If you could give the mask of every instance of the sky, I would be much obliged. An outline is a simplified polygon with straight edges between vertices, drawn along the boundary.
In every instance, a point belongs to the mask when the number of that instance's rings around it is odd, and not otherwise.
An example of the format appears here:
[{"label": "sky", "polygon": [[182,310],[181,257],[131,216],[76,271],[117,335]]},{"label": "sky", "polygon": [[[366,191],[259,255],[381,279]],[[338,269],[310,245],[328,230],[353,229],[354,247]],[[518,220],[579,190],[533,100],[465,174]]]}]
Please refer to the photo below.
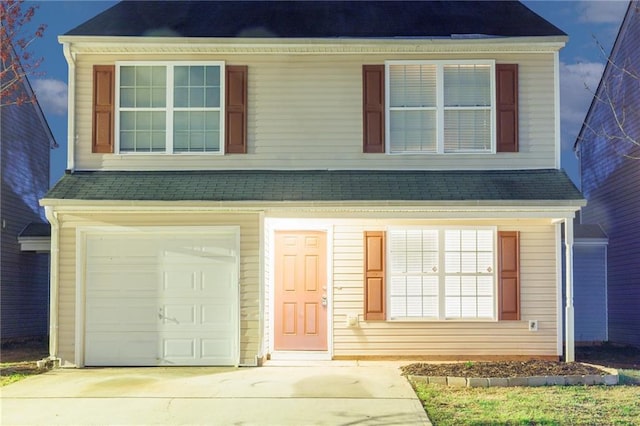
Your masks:
[{"label": "sky", "polygon": [[[560,52],[561,128],[562,152],[562,166],[574,182],[579,186],[578,164],[572,148],[601,76],[607,56],[610,51],[628,4],[628,0],[554,0],[523,0],[525,5],[568,34],[569,42]],[[64,1],[44,0],[27,0],[25,4],[39,6],[32,23],[48,25],[43,37],[32,44],[34,55],[44,58],[37,74],[29,78],[59,147],[51,152],[51,180],[52,186],[62,175],[66,167],[67,123],[67,66],[58,37],[113,5],[117,1],[91,0],[68,0]]]}]

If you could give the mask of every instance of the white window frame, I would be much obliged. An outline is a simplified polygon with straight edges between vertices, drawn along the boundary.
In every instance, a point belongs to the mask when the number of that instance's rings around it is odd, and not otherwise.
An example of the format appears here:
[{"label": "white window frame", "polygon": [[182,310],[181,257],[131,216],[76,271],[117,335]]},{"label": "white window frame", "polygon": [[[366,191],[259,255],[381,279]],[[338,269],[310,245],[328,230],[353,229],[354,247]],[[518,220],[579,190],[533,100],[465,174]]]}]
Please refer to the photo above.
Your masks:
[{"label": "white window frame", "polygon": [[[495,70],[495,60],[390,60],[385,62],[385,152],[391,155],[469,155],[487,155],[496,153],[496,93]],[[473,150],[450,152],[445,152],[444,143],[444,69],[445,65],[490,65],[490,92],[491,106],[490,110],[491,130],[490,140],[491,148],[485,151]],[[436,136],[436,151],[415,151],[391,152],[391,135],[390,116],[392,109],[390,103],[391,99],[390,92],[391,87],[390,76],[390,69],[391,65],[436,65],[436,71]],[[411,110],[434,110],[432,107],[407,108]],[[486,109],[483,107],[456,107],[456,109]]]},{"label": "white window frame", "polygon": [[[394,322],[492,322],[498,321],[498,278],[497,263],[498,253],[497,238],[498,230],[496,226],[393,226],[387,228],[387,234],[390,238],[392,231],[403,230],[429,230],[438,232],[438,315],[434,317],[391,317],[391,292],[390,288],[392,273],[392,264],[391,243],[390,239],[387,241],[385,258],[386,258],[385,272],[386,288],[385,302],[387,307],[387,321]],[[446,297],[445,280],[447,275],[445,265],[445,241],[444,236],[446,230],[487,230],[492,232],[493,238],[493,259],[492,266],[493,288],[492,316],[479,318],[465,317],[460,318],[456,317],[446,317]]]},{"label": "white window frame", "polygon": [[[121,155],[140,155],[144,156],[155,155],[215,155],[225,155],[225,136],[226,132],[225,125],[225,61],[117,61],[115,64],[116,68],[115,79],[115,96],[114,127],[115,153]],[[120,70],[122,66],[162,66],[166,68],[166,106],[164,109],[166,114],[165,145],[165,152],[121,152],[120,147]],[[174,107],[174,95],[173,91],[174,69],[177,66],[218,66],[220,69],[220,108],[204,108],[201,110],[215,110],[220,112],[219,118],[220,122],[219,126],[220,130],[220,150],[216,152],[197,151],[189,152],[174,152],[173,123],[173,115],[174,111],[196,110],[193,108]]]}]

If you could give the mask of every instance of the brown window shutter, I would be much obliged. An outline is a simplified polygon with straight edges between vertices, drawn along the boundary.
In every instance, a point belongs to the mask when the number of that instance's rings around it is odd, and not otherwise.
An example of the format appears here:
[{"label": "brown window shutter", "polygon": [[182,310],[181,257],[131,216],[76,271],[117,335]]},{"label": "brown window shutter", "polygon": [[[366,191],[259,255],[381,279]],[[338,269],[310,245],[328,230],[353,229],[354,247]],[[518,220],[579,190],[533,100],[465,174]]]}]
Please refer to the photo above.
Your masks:
[{"label": "brown window shutter", "polygon": [[363,152],[368,153],[385,153],[385,105],[384,97],[385,91],[385,69],[384,65],[363,65]]},{"label": "brown window shutter", "polygon": [[496,100],[497,122],[497,152],[518,152],[518,64],[496,64]]},{"label": "brown window shutter", "polygon": [[92,134],[92,153],[114,153],[114,107],[115,79],[115,65],[95,65],[93,68],[93,111]]},{"label": "brown window shutter", "polygon": [[225,118],[225,153],[247,153],[247,90],[248,66],[227,66],[226,69]]},{"label": "brown window shutter", "polygon": [[519,234],[517,231],[502,231],[498,233],[498,259],[499,263],[498,267],[499,297],[499,320],[520,320],[520,257]]},{"label": "brown window shutter", "polygon": [[364,305],[364,316],[365,320],[386,320],[385,283],[385,231],[369,231],[364,233],[364,268],[365,282]]}]

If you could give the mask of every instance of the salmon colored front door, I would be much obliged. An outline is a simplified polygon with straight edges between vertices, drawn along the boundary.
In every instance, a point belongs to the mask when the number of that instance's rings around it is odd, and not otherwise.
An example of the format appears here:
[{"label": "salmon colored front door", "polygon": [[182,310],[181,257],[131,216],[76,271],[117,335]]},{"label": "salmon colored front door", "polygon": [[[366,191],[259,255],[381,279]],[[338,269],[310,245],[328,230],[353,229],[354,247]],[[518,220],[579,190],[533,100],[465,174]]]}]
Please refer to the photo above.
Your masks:
[{"label": "salmon colored front door", "polygon": [[311,231],[282,231],[275,233],[275,278],[274,349],[282,351],[300,350],[305,351],[327,351],[327,306],[326,233]]}]

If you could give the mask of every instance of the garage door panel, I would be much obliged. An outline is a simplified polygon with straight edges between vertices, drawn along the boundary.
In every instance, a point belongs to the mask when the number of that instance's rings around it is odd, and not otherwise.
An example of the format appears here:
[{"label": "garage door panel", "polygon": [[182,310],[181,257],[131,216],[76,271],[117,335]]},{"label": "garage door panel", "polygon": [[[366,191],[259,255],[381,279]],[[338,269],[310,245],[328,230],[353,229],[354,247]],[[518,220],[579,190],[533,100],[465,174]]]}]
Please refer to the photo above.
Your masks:
[{"label": "garage door panel", "polygon": [[232,356],[231,349],[233,347],[233,343],[228,339],[221,338],[219,339],[212,338],[208,339],[202,339],[201,344],[202,358],[205,359],[212,360],[227,359]]},{"label": "garage door panel", "polygon": [[239,315],[237,230],[223,235],[182,235],[157,233],[153,235],[125,234],[87,237],[85,356],[85,365],[234,365],[239,357]]},{"label": "garage door panel", "polygon": [[173,363],[179,362],[180,363],[190,363],[195,361],[197,357],[196,349],[197,339],[193,338],[182,338],[177,337],[173,338],[167,338],[163,339],[163,361]]},{"label": "garage door panel", "polygon": [[163,324],[166,328],[173,325],[177,328],[183,328],[197,325],[197,321],[196,317],[197,307],[195,304],[172,304],[170,305],[166,304],[162,306],[163,317]]},{"label": "garage door panel", "polygon": [[162,287],[165,292],[169,291],[178,294],[180,294],[186,291],[193,292],[197,290],[198,272],[191,270],[186,270],[181,271],[172,270],[163,272],[163,282]]},{"label": "garage door panel", "polygon": [[155,253],[162,249],[158,242],[157,236],[139,234],[135,235],[136,241],[135,245],[129,244],[131,235],[114,233],[110,235],[92,235],[88,238],[86,243],[89,256],[117,257],[136,257],[142,254],[147,255]]},{"label": "garage door panel", "polygon": [[158,343],[156,334],[144,332],[123,334],[115,332],[95,332],[87,335],[85,343],[86,347],[85,352],[85,358],[91,361],[90,365],[97,366],[109,366],[114,365],[114,360],[122,361],[116,365],[131,366],[146,366],[158,364]]},{"label": "garage door panel", "polygon": [[219,265],[218,267],[212,268],[208,268],[202,271],[201,280],[201,289],[203,294],[214,296],[221,299],[228,299],[237,289],[233,284],[233,276],[234,272],[230,266],[231,265]]},{"label": "garage door panel", "polygon": [[125,299],[117,298],[98,298],[100,299],[89,298],[87,302],[86,319],[87,319],[86,332],[97,331],[122,331],[129,330],[133,332],[141,331],[150,332],[156,332],[158,325],[158,310],[157,305],[154,299],[143,298],[137,299],[129,298]]},{"label": "garage door panel", "polygon": [[227,300],[237,288],[234,282],[234,270],[232,265],[226,263],[217,265],[211,265],[203,264],[207,260],[203,258],[200,262],[192,264],[186,267],[184,265],[179,268],[174,266],[169,270],[163,271],[163,281],[162,288],[166,297],[185,295],[185,292],[193,292],[205,297],[215,297]]},{"label": "garage door panel", "polygon": [[118,297],[122,298],[131,297],[155,297],[158,285],[157,274],[152,270],[139,270],[135,271],[125,271],[103,272],[87,271],[87,276],[90,277],[87,281],[87,296],[92,297]]},{"label": "garage door panel", "polygon": [[162,306],[164,314],[163,323],[163,329],[169,331],[180,329],[186,331],[192,331],[198,329],[204,329],[210,331],[214,331],[227,330],[233,326],[236,317],[234,307],[223,301],[209,301],[203,300],[202,303],[186,304],[181,304],[177,301],[170,305],[166,304]]},{"label": "garage door panel", "polygon": [[227,338],[187,338],[169,335],[162,338],[162,347],[163,353],[161,359],[161,364],[166,365],[209,365],[224,364],[229,358],[233,357],[233,346],[234,342]]},{"label": "garage door panel", "polygon": [[219,327],[228,328],[234,322],[234,311],[232,307],[227,304],[221,303],[212,303],[201,306],[201,318],[202,324],[208,325],[212,329]]}]

